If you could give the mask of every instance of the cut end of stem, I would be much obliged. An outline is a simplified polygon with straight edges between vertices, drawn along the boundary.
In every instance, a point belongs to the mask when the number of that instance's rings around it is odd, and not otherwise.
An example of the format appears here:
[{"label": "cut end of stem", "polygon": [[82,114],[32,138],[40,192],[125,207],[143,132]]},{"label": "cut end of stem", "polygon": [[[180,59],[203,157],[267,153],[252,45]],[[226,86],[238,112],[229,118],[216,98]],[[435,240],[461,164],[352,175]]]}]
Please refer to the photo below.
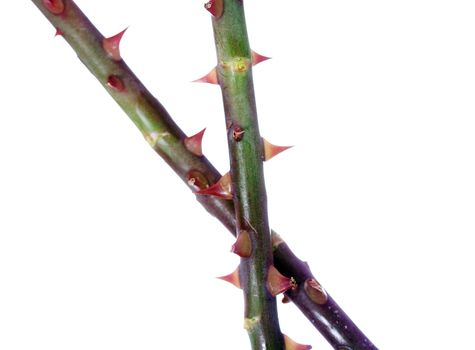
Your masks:
[{"label": "cut end of stem", "polygon": [[120,61],[122,59],[120,53],[120,43],[123,36],[125,32],[128,28],[125,28],[124,30],[117,34],[111,37],[103,39],[103,48],[106,52],[112,59],[116,61]]},{"label": "cut end of stem", "polygon": [[203,136],[206,130],[206,128],[205,128],[193,136],[187,137],[184,140],[184,141],[185,146],[189,151],[198,156],[202,156],[203,155],[202,150],[202,144]]}]

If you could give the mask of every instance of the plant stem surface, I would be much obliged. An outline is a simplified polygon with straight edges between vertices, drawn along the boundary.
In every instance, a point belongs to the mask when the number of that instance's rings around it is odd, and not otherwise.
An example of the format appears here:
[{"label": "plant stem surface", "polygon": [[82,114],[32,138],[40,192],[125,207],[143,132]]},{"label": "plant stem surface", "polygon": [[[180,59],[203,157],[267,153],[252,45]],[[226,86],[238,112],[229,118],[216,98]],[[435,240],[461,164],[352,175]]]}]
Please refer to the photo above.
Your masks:
[{"label": "plant stem surface", "polygon": [[[174,122],[164,108],[140,82],[123,60],[114,60],[105,52],[102,44],[105,39],[72,0],[50,1],[49,4],[61,4],[65,8],[58,14],[49,11],[43,0],[31,0],[75,51],[80,59],[112,97],[125,111],[157,153],[162,157],[193,192],[197,191],[196,182],[201,186],[216,183],[222,176],[204,156],[197,156],[184,146],[185,134]],[[296,279],[299,287],[286,293],[312,323],[335,349],[346,350],[377,349],[346,315],[330,296],[324,305],[315,303],[301,287],[308,278],[314,278],[308,266],[298,259],[283,241],[279,240],[274,246],[274,263],[281,272]],[[197,195],[197,199],[207,211],[216,217],[235,236],[236,221],[233,203],[217,197]],[[117,76],[124,85],[124,91],[117,91],[117,84],[110,84],[110,75]]]},{"label": "plant stem surface", "polygon": [[263,150],[262,141],[259,131],[252,76],[252,55],[248,40],[244,13],[243,2],[238,0],[214,0],[221,10],[212,20],[217,54],[217,74],[223,97],[230,161],[233,198],[236,216],[236,231],[238,236],[242,233],[250,236],[252,251],[249,256],[241,257],[239,272],[239,278],[245,301],[245,327],[248,332],[253,349],[284,349],[284,339],[278,323],[276,300],[268,288],[270,268],[273,264],[272,249],[267,213],[267,202],[263,171]]}]

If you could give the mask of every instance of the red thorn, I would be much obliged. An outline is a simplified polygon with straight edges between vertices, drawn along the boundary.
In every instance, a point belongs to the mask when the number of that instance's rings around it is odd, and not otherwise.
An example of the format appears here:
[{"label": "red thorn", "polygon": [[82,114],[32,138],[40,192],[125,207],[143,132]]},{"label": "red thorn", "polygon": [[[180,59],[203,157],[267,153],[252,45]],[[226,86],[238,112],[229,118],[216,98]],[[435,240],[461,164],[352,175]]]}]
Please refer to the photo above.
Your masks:
[{"label": "red thorn", "polygon": [[262,137],[264,149],[264,161],[266,161],[272,158],[282,152],[294,146],[280,146],[274,145],[269,142],[263,138]]},{"label": "red thorn", "polygon": [[267,283],[267,287],[272,296],[276,297],[275,296],[288,290],[289,289],[295,289],[297,286],[295,280],[292,278],[288,278],[284,276],[271,264],[268,271]]},{"label": "red thorn", "polygon": [[271,58],[266,56],[261,55],[256,52],[251,50],[251,54],[252,64],[255,65],[256,65],[260,63],[269,59]]},{"label": "red thorn", "polygon": [[121,60],[120,49],[120,43],[123,36],[125,32],[128,28],[125,28],[124,30],[117,34],[111,37],[103,39],[103,48],[112,59],[116,61],[120,61]]},{"label": "red thorn", "polygon": [[214,84],[218,84],[217,72],[216,68],[213,68],[209,73],[202,77],[193,81],[194,82],[205,83]]},{"label": "red thorn", "polygon": [[251,256],[252,250],[252,243],[249,232],[245,230],[241,230],[238,236],[236,241],[233,245],[231,249],[231,251],[241,257],[246,258]]},{"label": "red thorn", "polygon": [[63,36],[63,32],[58,28],[56,28],[55,37],[58,36]]},{"label": "red thorn", "polygon": [[196,194],[203,195],[210,195],[219,197],[228,200],[232,200],[231,182],[231,178],[229,172],[224,175],[214,184],[207,188],[197,191]]},{"label": "red thorn", "polygon": [[222,280],[223,280],[232,284],[238,288],[241,288],[240,284],[239,275],[239,266],[230,274],[225,276],[217,277]]},{"label": "red thorn", "polygon": [[291,338],[284,334],[285,348],[285,350],[307,350],[312,349],[312,346],[310,345],[305,345],[297,343],[291,339]]},{"label": "red thorn", "polygon": [[210,186],[207,179],[204,174],[203,174],[197,170],[190,170],[187,175],[187,183],[191,186],[197,191],[201,190]]},{"label": "red thorn", "polygon": [[65,8],[65,6],[63,0],[42,0],[43,4],[48,10],[49,11],[55,15],[59,15],[63,13]]},{"label": "red thorn", "polygon": [[184,142],[185,146],[189,151],[198,156],[202,156],[203,155],[202,150],[202,141],[204,133],[206,129],[205,127],[203,130],[192,136],[184,138]]},{"label": "red thorn", "polygon": [[210,0],[210,1],[204,4],[205,9],[209,11],[214,17],[218,18],[222,16],[224,8],[224,4],[223,0]]},{"label": "red thorn", "polygon": [[122,79],[115,75],[110,75],[108,78],[107,85],[111,88],[119,92],[123,92],[125,90],[125,86],[122,80]]}]

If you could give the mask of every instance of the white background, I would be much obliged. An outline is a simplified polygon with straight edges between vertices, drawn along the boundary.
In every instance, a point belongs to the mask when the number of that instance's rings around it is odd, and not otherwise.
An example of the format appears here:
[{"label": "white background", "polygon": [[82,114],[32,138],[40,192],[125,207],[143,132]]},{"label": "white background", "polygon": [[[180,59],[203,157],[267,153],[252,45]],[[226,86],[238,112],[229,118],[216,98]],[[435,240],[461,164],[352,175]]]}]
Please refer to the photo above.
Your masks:
[{"label": "white background", "polygon": [[[475,26],[473,1],[367,1],[246,1],[246,10],[251,46],[258,52],[274,58],[253,69],[262,134],[272,142],[297,146],[265,165],[271,225],[283,236],[298,255],[309,262],[318,279],[380,349],[473,349],[474,283],[475,184]],[[234,239],[196,203],[191,193],[148,145],[136,129],[61,38],[54,38],[54,29],[30,1],[8,1],[0,9],[1,56],[0,169],[0,349],[91,349],[249,349],[247,335],[242,326],[242,292],[214,278],[233,271],[239,259],[228,252]],[[77,1],[106,37],[130,26],[122,42],[122,56],[189,135],[207,127],[203,150],[223,173],[229,168],[219,87],[189,83],[211,70],[216,61],[209,15],[200,1]],[[319,350],[332,349],[292,305],[279,305],[282,332]]]}]

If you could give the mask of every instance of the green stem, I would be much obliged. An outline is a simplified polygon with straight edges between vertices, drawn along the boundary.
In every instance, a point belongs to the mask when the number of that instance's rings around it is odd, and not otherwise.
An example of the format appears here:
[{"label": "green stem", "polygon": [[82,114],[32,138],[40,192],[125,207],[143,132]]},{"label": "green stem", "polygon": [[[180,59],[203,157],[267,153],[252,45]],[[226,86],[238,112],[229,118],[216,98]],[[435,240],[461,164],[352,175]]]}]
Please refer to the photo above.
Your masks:
[{"label": "green stem", "polygon": [[[75,51],[80,59],[134,122],[144,135],[153,145],[154,150],[162,157],[194,193],[198,189],[190,181],[190,175],[200,179],[200,182],[213,184],[222,176],[204,156],[197,156],[188,150],[184,145],[185,134],[173,121],[165,109],[140,82],[123,60],[116,61],[107,55],[101,44],[104,38],[72,0],[59,1],[64,5],[64,11],[57,15],[48,10],[42,0],[31,0],[58,31]],[[330,298],[331,303],[318,304],[311,300],[303,288],[298,288],[288,294],[309,320],[325,337],[335,349],[341,349],[345,346],[351,349],[377,349],[364,345],[370,342],[348,317],[347,327],[332,315],[337,314],[344,315],[340,307]],[[288,276],[294,276],[299,285],[304,285],[305,279],[314,278],[308,267],[299,260],[283,242],[279,240],[280,244],[274,244],[274,256],[276,267]],[[195,196],[206,210],[219,219],[230,232],[235,235],[236,221],[232,202],[211,196]],[[125,91],[120,92],[113,89],[106,83],[112,73],[124,82]],[[160,142],[154,142],[153,131],[166,136],[161,138]],[[328,307],[335,311],[330,313]]]},{"label": "green stem", "polygon": [[[206,158],[195,155],[185,147],[184,142],[186,135],[175,123],[162,105],[146,88],[134,74],[123,60],[115,60],[106,53],[103,47],[103,36],[83,13],[73,1],[67,0],[60,1],[64,6],[64,11],[58,15],[51,12],[45,7],[43,0],[32,0],[33,2],[60,33],[77,54],[81,61],[127,114],[153,148],[194,192],[198,189],[190,181],[191,177],[199,177],[202,186],[215,183],[220,177],[219,173]],[[220,218],[227,227],[233,227],[234,219],[227,202],[208,196],[196,196],[207,210],[221,213]],[[122,91],[110,86],[109,80],[111,76],[116,77],[124,86]]]},{"label": "green stem", "polygon": [[267,202],[263,171],[263,147],[259,132],[252,76],[252,58],[248,40],[242,0],[215,0],[213,5],[217,5],[221,12],[212,18],[218,62],[217,67],[218,81],[222,91],[226,122],[231,169],[231,178],[238,236],[242,231],[251,238],[252,254],[241,258],[239,277],[245,300],[245,323],[253,349],[284,349],[284,342],[278,322],[276,299],[268,289],[269,269],[273,265],[272,248],[267,213]]}]

